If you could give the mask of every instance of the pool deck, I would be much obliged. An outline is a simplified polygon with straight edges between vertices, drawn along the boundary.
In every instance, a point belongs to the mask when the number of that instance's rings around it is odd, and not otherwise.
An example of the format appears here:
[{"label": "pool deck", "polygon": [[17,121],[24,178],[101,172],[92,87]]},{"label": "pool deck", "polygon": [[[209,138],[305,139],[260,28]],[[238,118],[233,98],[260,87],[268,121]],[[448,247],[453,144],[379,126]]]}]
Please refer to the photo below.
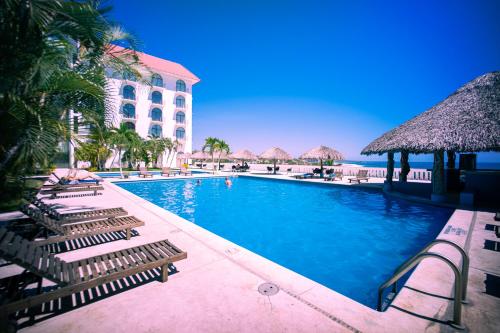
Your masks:
[{"label": "pool deck", "polygon": [[[452,317],[453,301],[449,299],[452,294],[453,284],[452,272],[445,264],[432,258],[425,260],[419,265],[386,312],[378,312],[245,249],[171,213],[105,180],[103,195],[92,197],[57,199],[48,202],[61,204],[61,211],[92,208],[123,207],[131,214],[145,221],[145,226],[136,229],[139,234],[130,240],[117,240],[62,253],[57,256],[65,260],[75,260],[167,238],[188,253],[188,258],[176,263],[177,273],[172,274],[166,283],[159,283],[159,272],[141,275],[139,279],[122,280],[96,292],[81,294],[74,298],[74,305],[51,317],[38,316],[35,324],[26,326],[21,332],[120,332],[125,331],[148,332],[411,332],[455,332],[448,322]],[[485,224],[500,225],[493,219],[494,213],[456,210],[438,238],[451,240],[467,250],[471,258],[467,299],[469,303],[463,306],[463,323],[469,332],[492,332],[498,329],[498,313],[500,309],[500,298],[485,294],[486,273],[500,277],[500,252],[483,249],[485,240],[499,241],[494,232],[485,230]],[[275,296],[263,296],[258,291],[259,284],[272,281],[281,289]],[[431,250],[446,256],[458,264],[459,254],[448,246],[438,245]],[[16,265],[0,267],[0,278],[20,271]],[[380,187],[380,183],[372,181],[367,186]],[[196,175],[196,177],[210,177],[210,175]],[[264,176],[274,178],[284,176]]]}]

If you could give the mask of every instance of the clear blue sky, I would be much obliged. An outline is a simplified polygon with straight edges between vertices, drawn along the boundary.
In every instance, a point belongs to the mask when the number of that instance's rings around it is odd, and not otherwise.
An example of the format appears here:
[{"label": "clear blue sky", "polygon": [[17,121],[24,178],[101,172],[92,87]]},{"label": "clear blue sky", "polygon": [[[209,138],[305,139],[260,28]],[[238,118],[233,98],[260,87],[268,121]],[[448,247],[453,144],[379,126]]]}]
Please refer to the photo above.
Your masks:
[{"label": "clear blue sky", "polygon": [[[215,136],[225,139],[234,151],[244,147],[258,153],[271,146],[280,146],[295,156],[319,144],[332,146],[343,152],[349,159],[360,159],[360,150],[381,134],[431,107],[468,81],[486,72],[500,69],[500,1],[274,1],[270,0],[226,1],[193,0],[165,1],[148,1],[117,0],[109,2],[114,8],[110,17],[140,38],[143,52],[181,63],[203,80],[194,88],[193,117],[194,148],[199,148],[206,136]],[[482,154],[480,161],[500,161],[499,153]]]}]

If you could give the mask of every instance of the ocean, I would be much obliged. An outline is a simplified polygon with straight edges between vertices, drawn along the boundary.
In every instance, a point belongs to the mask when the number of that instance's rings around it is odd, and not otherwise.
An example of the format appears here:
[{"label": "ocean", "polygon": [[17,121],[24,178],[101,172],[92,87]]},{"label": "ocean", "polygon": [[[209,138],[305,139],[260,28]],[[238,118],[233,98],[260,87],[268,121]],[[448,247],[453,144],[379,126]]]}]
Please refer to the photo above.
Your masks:
[{"label": "ocean", "polygon": [[[387,161],[359,161],[345,160],[341,162],[342,163],[357,164],[366,167],[376,167],[385,168],[387,165]],[[500,170],[500,162],[477,162],[477,169],[481,169]],[[412,162],[410,159],[410,168],[417,169],[432,169],[434,163],[430,162]],[[396,168],[400,168],[400,162],[397,160],[395,160],[394,167]],[[456,163],[456,167],[458,167],[458,160]]]}]

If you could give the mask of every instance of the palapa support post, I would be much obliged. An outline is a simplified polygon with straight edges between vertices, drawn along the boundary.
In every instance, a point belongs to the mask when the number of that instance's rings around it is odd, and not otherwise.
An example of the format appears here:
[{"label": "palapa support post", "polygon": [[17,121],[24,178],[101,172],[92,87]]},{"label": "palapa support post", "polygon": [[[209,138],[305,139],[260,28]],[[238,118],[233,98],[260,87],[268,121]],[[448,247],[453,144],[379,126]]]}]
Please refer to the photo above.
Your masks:
[{"label": "palapa support post", "polygon": [[387,155],[387,160],[388,158],[387,165],[387,169],[386,180],[384,186],[384,190],[389,191],[393,190],[392,189],[393,178],[394,172],[394,153],[392,152],[388,152]]},{"label": "palapa support post", "polygon": [[441,202],[443,202],[445,199],[444,195],[446,191],[445,187],[444,168],[444,150],[434,151],[434,157],[432,177],[432,193],[431,200]]},{"label": "palapa support post", "polygon": [[400,160],[401,166],[401,171],[399,177],[399,181],[402,182],[407,182],[407,177],[410,171],[410,166],[408,161],[409,159],[409,152],[405,150],[404,150],[402,151],[401,152],[401,156]]},{"label": "palapa support post", "polygon": [[126,239],[129,240],[131,239],[131,229],[129,228],[127,229],[126,230]]}]

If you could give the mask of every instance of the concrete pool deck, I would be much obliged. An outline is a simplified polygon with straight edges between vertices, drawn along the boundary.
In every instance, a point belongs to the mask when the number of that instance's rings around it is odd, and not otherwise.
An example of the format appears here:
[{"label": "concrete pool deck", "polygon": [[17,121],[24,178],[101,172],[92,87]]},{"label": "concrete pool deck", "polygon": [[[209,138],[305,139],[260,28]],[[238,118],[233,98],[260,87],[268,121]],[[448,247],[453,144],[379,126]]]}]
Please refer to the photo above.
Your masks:
[{"label": "concrete pool deck", "polygon": [[[24,332],[108,332],[127,331],[156,332],[167,330],[173,332],[354,332],[413,332],[417,331],[442,332],[455,331],[446,322],[452,318],[453,301],[449,300],[453,285],[451,269],[435,259],[428,259],[419,265],[386,312],[378,312],[226,240],[106,181],[103,185],[105,189],[101,196],[50,200],[49,202],[62,205],[61,210],[75,210],[89,208],[124,207],[131,214],[145,221],[145,226],[136,229],[140,234],[129,241],[119,240],[59,254],[60,259],[74,260],[167,238],[189,254],[187,259],[176,263],[177,273],[171,275],[167,283],[160,283],[157,278],[159,273],[141,275],[142,282],[129,280],[114,284],[108,291],[80,295],[78,304],[48,319],[39,317],[35,324],[24,328]],[[463,323],[470,332],[493,332],[496,326],[496,314],[500,308],[500,299],[485,293],[484,281],[486,274],[500,276],[500,253],[484,249],[484,239],[496,240],[494,233],[485,229],[485,224],[500,225],[493,219],[493,213],[456,210],[438,237],[451,240],[468,250],[471,257],[468,298],[471,302],[463,307]],[[257,289],[263,282],[273,282],[281,288],[275,296],[262,296]],[[439,244],[432,249],[458,262],[459,258],[456,251]],[[0,275],[5,276],[19,269],[12,266],[0,268]]]}]

